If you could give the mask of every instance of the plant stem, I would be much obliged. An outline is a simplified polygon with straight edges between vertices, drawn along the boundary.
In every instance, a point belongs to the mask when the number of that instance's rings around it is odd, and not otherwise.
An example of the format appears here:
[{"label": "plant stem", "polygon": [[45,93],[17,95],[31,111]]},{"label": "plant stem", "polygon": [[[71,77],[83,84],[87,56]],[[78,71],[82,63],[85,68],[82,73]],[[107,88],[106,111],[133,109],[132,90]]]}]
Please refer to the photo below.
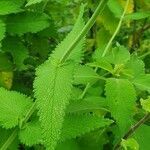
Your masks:
[{"label": "plant stem", "polygon": [[143,59],[148,55],[150,55],[150,51],[147,52],[142,55],[138,57],[141,59]]},{"label": "plant stem", "polygon": [[7,140],[2,146],[0,149],[1,150],[7,150],[7,149],[12,142],[14,141],[17,136],[18,133],[18,129],[15,129]]},{"label": "plant stem", "polygon": [[104,57],[108,51],[111,44],[114,39],[119,31],[123,21],[125,15],[129,4],[129,0],[127,0],[124,11],[121,17],[117,27],[113,35],[109,41],[107,45],[104,50],[103,55],[102,53],[102,57]]},{"label": "plant stem", "polygon": [[36,103],[35,101],[27,113],[24,119],[23,120],[23,124],[25,124],[29,119],[33,113],[36,109]]},{"label": "plant stem", "polygon": [[[130,0],[127,0],[125,8],[123,13],[121,17],[117,27],[115,31],[109,41],[105,48],[103,53],[102,56],[103,58],[105,56],[112,42],[116,36],[121,26],[123,20],[128,7],[129,1]],[[83,98],[85,95],[90,86],[91,86],[89,82],[84,89],[83,92],[79,98],[82,99],[83,99]],[[96,66],[95,71],[96,73],[98,68]]]},{"label": "plant stem", "polygon": [[65,61],[68,57],[72,51],[83,37],[84,37],[94,24],[98,15],[102,12],[107,3],[108,0],[101,0],[97,8],[92,16],[84,27],[81,32],[76,38],[73,42],[73,44],[72,42],[70,46],[66,51],[66,52],[62,57],[60,60],[60,64],[64,62],[65,62]]},{"label": "plant stem", "polygon": [[[133,126],[129,129],[127,133],[123,136],[123,139],[126,139],[132,135],[135,131],[137,129],[148,120],[150,119],[150,113],[147,114]],[[120,148],[120,142],[116,144],[114,148],[114,150],[116,150]]]}]

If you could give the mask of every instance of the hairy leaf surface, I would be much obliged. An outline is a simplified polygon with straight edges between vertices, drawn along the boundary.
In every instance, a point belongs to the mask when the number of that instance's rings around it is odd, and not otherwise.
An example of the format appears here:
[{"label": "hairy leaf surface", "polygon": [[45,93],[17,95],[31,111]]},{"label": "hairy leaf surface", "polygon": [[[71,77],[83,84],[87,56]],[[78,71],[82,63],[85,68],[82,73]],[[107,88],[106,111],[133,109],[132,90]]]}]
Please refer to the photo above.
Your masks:
[{"label": "hairy leaf surface", "polygon": [[[79,62],[81,59],[82,54],[82,50],[84,39],[77,45],[71,54],[67,57],[63,63],[60,63],[66,53],[72,42],[81,30],[84,25],[82,18],[83,12],[83,6],[82,9],[77,21],[77,22],[74,28],[64,41],[61,42],[56,48],[50,57],[48,61],[47,61],[37,69],[36,74],[37,76],[34,83],[35,92],[35,96],[37,99],[37,105],[39,110],[39,114],[42,128],[42,133],[44,141],[46,148],[50,150],[54,150],[59,139],[60,138],[61,130],[64,118],[65,113],[65,109],[69,101],[72,89],[72,82],[74,66],[74,63],[71,62],[74,61]],[[72,59],[72,61],[66,61]]]},{"label": "hairy leaf surface", "polygon": [[[82,114],[78,115],[66,115],[64,119],[63,127],[62,128],[61,137],[59,142],[78,137],[83,135],[84,134],[99,128],[102,128],[110,125],[113,121],[109,119],[104,119],[103,117],[90,114]],[[43,143],[43,141],[41,135],[41,128],[40,124],[37,119],[36,121],[28,122],[24,129],[22,129],[19,133],[19,138],[21,141],[23,143],[29,146],[35,145],[36,144]],[[71,125],[70,123],[71,121]],[[34,134],[31,134],[32,133]]]},{"label": "hairy leaf surface", "polygon": [[127,80],[123,79],[115,79],[111,78],[107,80],[106,87],[106,97],[108,102],[108,106],[110,110],[112,115],[116,121],[116,124],[117,122],[121,134],[124,134],[131,125],[132,121],[132,119],[134,111],[135,103],[136,99],[135,92],[133,85]]},{"label": "hairy leaf surface", "polygon": [[12,128],[18,125],[20,120],[24,117],[30,108],[32,104],[32,100],[24,95],[14,91],[7,91],[6,89],[2,88],[0,88],[0,125],[6,128]]},{"label": "hairy leaf surface", "polygon": [[22,10],[20,7],[24,4],[24,0],[14,0],[16,1],[10,0],[1,0],[0,3],[0,15],[5,15],[13,13],[16,13]]},{"label": "hairy leaf surface", "polygon": [[49,25],[49,19],[48,15],[39,13],[31,12],[24,12],[26,13],[21,13],[14,15],[12,15],[8,17],[6,23],[7,21],[7,32],[11,33],[12,34],[17,34],[21,35],[25,33],[30,32],[35,33],[44,29],[48,27]]}]

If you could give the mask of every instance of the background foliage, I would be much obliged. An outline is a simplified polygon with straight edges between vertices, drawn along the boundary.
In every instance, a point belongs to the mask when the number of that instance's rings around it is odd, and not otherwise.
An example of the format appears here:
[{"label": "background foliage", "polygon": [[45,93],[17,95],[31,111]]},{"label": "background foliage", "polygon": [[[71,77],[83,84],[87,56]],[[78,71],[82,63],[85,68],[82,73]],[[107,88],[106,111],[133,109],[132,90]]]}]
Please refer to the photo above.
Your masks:
[{"label": "background foliage", "polygon": [[[130,0],[124,17],[119,32],[111,42],[108,48],[106,48],[120,21],[126,4],[126,0],[109,0],[103,11],[97,18],[95,23],[86,36],[86,39],[83,37],[69,57],[62,64],[64,68],[59,68],[58,62],[70,43],[78,36],[84,26],[84,22],[89,21],[97,6],[100,0],[14,0],[0,0],[0,102],[0,150],[32,149],[39,150],[45,149],[68,150],[90,150],[115,149],[118,142],[121,149],[138,150],[149,150],[150,129],[149,124],[150,100],[149,96],[150,90],[150,52],[149,48],[150,26],[149,21],[150,11],[150,4],[149,0]],[[133,134],[127,134],[131,127],[138,123],[143,116],[147,117],[145,121],[135,130]],[[37,101],[37,110],[31,111],[35,101]],[[51,104],[51,94],[56,102]],[[86,4],[85,9],[81,7],[81,3]],[[58,84],[55,88],[51,88],[53,84]],[[44,128],[44,133],[40,131]],[[66,40],[61,42],[67,36]],[[59,98],[62,103],[59,103]],[[103,52],[107,50],[106,54]],[[52,83],[56,80],[56,83]],[[71,87],[73,83],[72,91]],[[56,128],[60,129],[56,131]]]}]

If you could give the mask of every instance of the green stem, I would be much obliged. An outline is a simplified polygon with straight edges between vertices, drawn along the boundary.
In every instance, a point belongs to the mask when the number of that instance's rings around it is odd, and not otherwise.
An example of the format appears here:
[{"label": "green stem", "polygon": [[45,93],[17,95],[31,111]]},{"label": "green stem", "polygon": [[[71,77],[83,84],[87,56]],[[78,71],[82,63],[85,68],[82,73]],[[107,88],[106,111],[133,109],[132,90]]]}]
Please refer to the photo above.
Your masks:
[{"label": "green stem", "polygon": [[143,59],[147,56],[150,55],[150,51],[147,52],[142,55],[138,57],[141,59]]},{"label": "green stem", "polygon": [[30,109],[27,113],[23,120],[23,124],[25,124],[29,119],[33,113],[36,109],[36,102],[34,102]]},{"label": "green stem", "polygon": [[113,35],[109,41],[107,45],[104,50],[103,55],[102,53],[102,57],[104,57],[108,51],[110,46],[112,42],[116,36],[120,29],[125,15],[129,4],[129,0],[127,0],[124,11],[121,17],[117,27]]},{"label": "green stem", "polygon": [[[135,133],[136,130],[147,121],[150,119],[150,113],[147,113],[146,115],[133,126],[129,129],[127,133],[124,135],[122,139],[127,139],[134,133]],[[120,145],[121,141],[120,141],[114,146],[114,150],[119,150],[120,149]]]},{"label": "green stem", "polygon": [[15,129],[7,140],[2,146],[0,149],[1,150],[7,150],[7,149],[12,142],[14,141],[17,136],[18,133],[18,129]]},{"label": "green stem", "polygon": [[[103,54],[102,55],[103,58],[106,54],[111,44],[118,32],[120,28],[124,17],[128,7],[129,1],[130,0],[127,0],[125,8],[123,13],[121,17],[117,27],[114,33],[108,43],[104,50]],[[83,98],[85,95],[87,91],[90,87],[91,86],[89,82],[84,89],[83,92],[79,98],[82,99],[83,99]],[[95,71],[96,73],[98,68],[96,66]]]},{"label": "green stem", "polygon": [[83,37],[84,37],[94,24],[98,15],[102,12],[107,3],[108,0],[101,0],[97,8],[94,13],[90,19],[84,27],[81,32],[76,38],[70,46],[66,52],[62,57],[60,60],[60,64],[64,62],[65,62],[65,61],[68,57],[72,51]]}]

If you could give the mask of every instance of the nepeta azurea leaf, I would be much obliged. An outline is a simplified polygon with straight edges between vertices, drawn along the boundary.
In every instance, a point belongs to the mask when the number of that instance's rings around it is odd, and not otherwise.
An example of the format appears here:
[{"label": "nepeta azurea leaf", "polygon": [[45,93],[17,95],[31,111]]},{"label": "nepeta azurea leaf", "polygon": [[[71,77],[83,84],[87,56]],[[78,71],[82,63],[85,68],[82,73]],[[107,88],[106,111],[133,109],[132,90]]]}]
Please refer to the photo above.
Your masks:
[{"label": "nepeta azurea leaf", "polygon": [[18,70],[25,70],[27,68],[24,64],[24,60],[28,57],[29,57],[29,54],[27,49],[23,44],[21,40],[21,39],[14,37],[8,37],[4,39],[2,43],[2,49],[3,51],[11,53],[12,57],[13,57],[13,61],[16,66]]},{"label": "nepeta azurea leaf", "polygon": [[11,15],[8,17],[6,23],[7,21],[7,31],[8,33],[21,35],[25,33],[31,32],[32,33],[36,33],[48,27],[49,25],[49,19],[48,15],[47,15],[44,13],[27,12],[22,12],[24,13],[20,13],[15,15]]},{"label": "nepeta azurea leaf", "polygon": [[109,60],[107,61],[113,64],[123,64],[127,62],[129,59],[130,61],[130,54],[128,50],[129,49],[127,49],[123,46],[119,45],[121,46],[114,47],[110,53],[109,52],[108,56],[106,56],[106,59]]},{"label": "nepeta azurea leaf", "polygon": [[[103,128],[113,123],[113,121],[109,119],[106,119],[100,116],[98,116],[91,114],[86,114],[70,115],[70,114],[65,116],[62,128],[62,130],[59,142],[74,138],[79,137],[87,133],[99,128]],[[19,138],[23,144],[30,146],[37,144],[42,144],[43,142],[41,135],[41,129],[40,122],[37,120],[27,123],[27,125],[23,129],[19,131]]]},{"label": "nepeta azurea leaf", "polygon": [[32,104],[32,99],[31,99],[24,95],[14,91],[9,91],[3,88],[0,88],[0,125],[4,127],[5,128],[12,128],[18,125],[19,125],[19,121],[23,119],[23,118],[29,110]]},{"label": "nepeta azurea leaf", "polygon": [[[82,55],[82,49],[84,41],[84,39],[80,41],[73,50],[71,54],[67,57],[63,63],[59,63],[61,62],[61,60],[75,38],[82,29],[84,25],[82,17],[83,15],[83,6],[82,9],[78,18],[77,22],[74,27],[70,34],[66,37],[66,39],[59,44],[51,55],[48,61],[47,61],[37,69],[36,74],[36,78],[34,83],[35,95],[36,99],[37,97],[37,106],[39,110],[40,122],[41,120],[42,134],[43,138],[45,147],[49,150],[54,150],[58,141],[60,138],[61,130],[64,118],[65,112],[66,107],[69,102],[70,97],[72,89],[72,81],[74,68],[74,64],[73,61],[79,62],[80,62]],[[72,61],[66,61],[71,59]]]},{"label": "nepeta azurea leaf", "polygon": [[125,71],[129,72],[133,77],[134,78],[136,78],[144,74],[145,74],[145,66],[143,61],[139,59],[136,55],[132,55],[129,61],[126,62],[125,67]]},{"label": "nepeta azurea leaf", "polygon": [[105,91],[106,91],[106,96],[108,104],[109,110],[110,110],[112,115],[116,121],[117,125],[118,125],[120,134],[123,135],[131,125],[133,120],[132,119],[134,112],[135,103],[136,99],[136,95],[135,90],[133,86],[128,80],[124,79],[117,79],[111,78],[107,80]]},{"label": "nepeta azurea leaf", "polygon": [[25,0],[14,0],[16,1],[12,0],[1,0],[0,3],[0,15],[5,15],[13,13],[16,13],[22,10],[20,7],[24,4]]},{"label": "nepeta azurea leaf", "polygon": [[150,74],[145,74],[143,75],[142,75],[133,80],[134,85],[139,89],[142,90],[148,91],[150,94]]},{"label": "nepeta azurea leaf", "polygon": [[74,75],[74,84],[78,84],[76,85],[80,84],[84,84],[91,83],[95,82],[100,79],[99,75],[90,67],[88,66],[84,66],[80,65],[80,67],[79,65]]},{"label": "nepeta azurea leaf", "polygon": [[103,128],[107,126],[108,126],[113,123],[113,121],[109,119],[106,119],[100,116],[98,116],[91,114],[85,114],[81,115],[68,115],[65,119],[63,126],[61,135],[61,139],[59,140],[63,141],[67,139],[75,138],[80,136],[84,135],[84,134],[99,128]]}]

